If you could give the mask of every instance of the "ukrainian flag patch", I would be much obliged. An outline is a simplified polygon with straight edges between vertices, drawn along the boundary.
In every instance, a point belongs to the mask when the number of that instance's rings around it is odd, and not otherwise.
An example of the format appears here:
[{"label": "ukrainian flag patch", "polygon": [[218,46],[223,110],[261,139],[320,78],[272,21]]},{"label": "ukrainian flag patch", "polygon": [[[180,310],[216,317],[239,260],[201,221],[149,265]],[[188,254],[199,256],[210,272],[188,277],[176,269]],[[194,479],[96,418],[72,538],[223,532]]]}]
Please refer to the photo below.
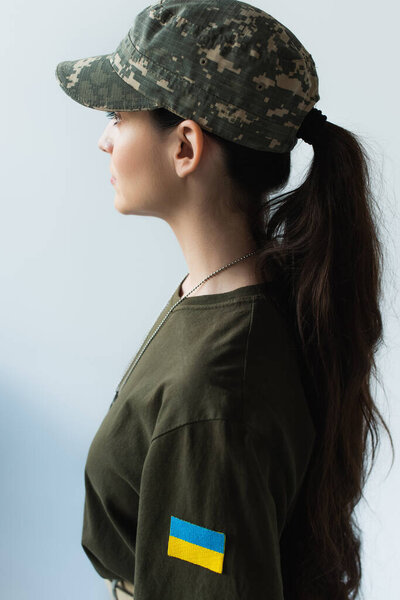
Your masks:
[{"label": "ukrainian flag patch", "polygon": [[189,522],[171,515],[170,530],[168,544],[167,555],[175,557],[193,563],[211,570],[218,573],[222,573],[225,548],[225,534],[221,532],[215,531]]}]

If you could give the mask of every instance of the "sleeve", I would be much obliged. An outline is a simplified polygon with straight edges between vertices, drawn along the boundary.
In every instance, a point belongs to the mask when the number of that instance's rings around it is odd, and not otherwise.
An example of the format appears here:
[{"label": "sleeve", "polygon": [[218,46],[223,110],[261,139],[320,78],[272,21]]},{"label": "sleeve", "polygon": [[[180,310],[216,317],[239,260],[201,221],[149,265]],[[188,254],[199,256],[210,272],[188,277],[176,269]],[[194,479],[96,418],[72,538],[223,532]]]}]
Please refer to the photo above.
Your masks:
[{"label": "sleeve", "polygon": [[268,485],[270,466],[267,451],[261,465],[253,434],[245,428],[242,423],[223,419],[212,419],[185,424],[158,436],[152,441],[143,466],[141,481],[136,543],[134,592],[136,600],[252,600],[262,597],[269,600],[283,600],[279,540],[279,529],[275,499]]}]

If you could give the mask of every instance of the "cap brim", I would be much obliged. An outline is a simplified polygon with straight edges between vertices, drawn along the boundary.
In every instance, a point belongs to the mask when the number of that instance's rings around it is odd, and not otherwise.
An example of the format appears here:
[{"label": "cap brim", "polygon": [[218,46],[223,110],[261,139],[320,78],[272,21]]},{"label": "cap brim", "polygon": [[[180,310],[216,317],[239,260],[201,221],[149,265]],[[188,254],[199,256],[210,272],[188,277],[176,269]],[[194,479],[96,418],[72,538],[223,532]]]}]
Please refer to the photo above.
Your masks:
[{"label": "cap brim", "polygon": [[104,111],[123,111],[148,110],[155,108],[160,105],[155,101],[146,97],[123,80],[113,68],[109,60],[112,54],[107,54],[70,61],[63,61],[58,64],[55,72],[58,82],[65,93],[78,103],[91,108]]}]

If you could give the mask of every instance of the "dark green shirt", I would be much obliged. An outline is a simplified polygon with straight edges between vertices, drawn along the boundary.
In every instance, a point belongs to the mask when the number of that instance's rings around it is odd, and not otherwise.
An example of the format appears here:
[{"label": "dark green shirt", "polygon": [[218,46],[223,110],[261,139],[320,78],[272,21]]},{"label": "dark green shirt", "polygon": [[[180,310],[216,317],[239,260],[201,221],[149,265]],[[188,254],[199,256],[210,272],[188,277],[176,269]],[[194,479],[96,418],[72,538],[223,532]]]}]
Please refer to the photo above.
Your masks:
[{"label": "dark green shirt", "polygon": [[[225,293],[187,297],[171,313],[141,357],[106,414],[90,446],[85,469],[85,500],[82,545],[97,572],[104,578],[122,578],[134,583],[135,600],[253,600],[262,592],[267,600],[284,600],[280,556],[280,536],[293,507],[308,466],[315,438],[315,430],[302,384],[299,357],[290,331],[273,293],[274,282],[243,287]],[[172,305],[178,300],[181,282],[149,332],[142,348]]]}]

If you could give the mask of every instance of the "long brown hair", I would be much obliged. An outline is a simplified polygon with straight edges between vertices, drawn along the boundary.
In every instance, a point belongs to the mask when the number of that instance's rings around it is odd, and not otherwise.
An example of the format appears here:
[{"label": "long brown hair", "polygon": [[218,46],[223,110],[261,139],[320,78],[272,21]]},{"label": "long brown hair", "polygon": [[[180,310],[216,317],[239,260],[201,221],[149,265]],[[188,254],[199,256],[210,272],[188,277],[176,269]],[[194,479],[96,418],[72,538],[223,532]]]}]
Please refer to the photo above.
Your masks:
[{"label": "long brown hair", "polygon": [[[377,207],[371,190],[369,157],[362,143],[355,134],[326,120],[322,139],[313,145],[314,155],[305,179],[296,189],[276,196],[272,194],[283,189],[290,177],[291,154],[255,150],[226,140],[203,129],[204,134],[212,137],[222,148],[229,176],[241,193],[233,202],[246,215],[258,248],[257,268],[262,275],[272,271],[279,284],[282,305],[293,329],[304,363],[304,381],[317,434],[313,454],[292,517],[280,537],[284,600],[349,600],[357,597],[361,586],[360,531],[353,512],[361,498],[364,486],[372,468],[379,439],[379,421],[388,433],[393,451],[392,436],[371,394],[371,377],[379,379],[374,355],[383,339],[382,317],[379,306],[382,290],[383,250],[378,234]],[[162,132],[182,122],[183,118],[162,108],[150,111],[154,124]],[[367,472],[367,442],[370,434],[372,445],[371,469]]]}]

